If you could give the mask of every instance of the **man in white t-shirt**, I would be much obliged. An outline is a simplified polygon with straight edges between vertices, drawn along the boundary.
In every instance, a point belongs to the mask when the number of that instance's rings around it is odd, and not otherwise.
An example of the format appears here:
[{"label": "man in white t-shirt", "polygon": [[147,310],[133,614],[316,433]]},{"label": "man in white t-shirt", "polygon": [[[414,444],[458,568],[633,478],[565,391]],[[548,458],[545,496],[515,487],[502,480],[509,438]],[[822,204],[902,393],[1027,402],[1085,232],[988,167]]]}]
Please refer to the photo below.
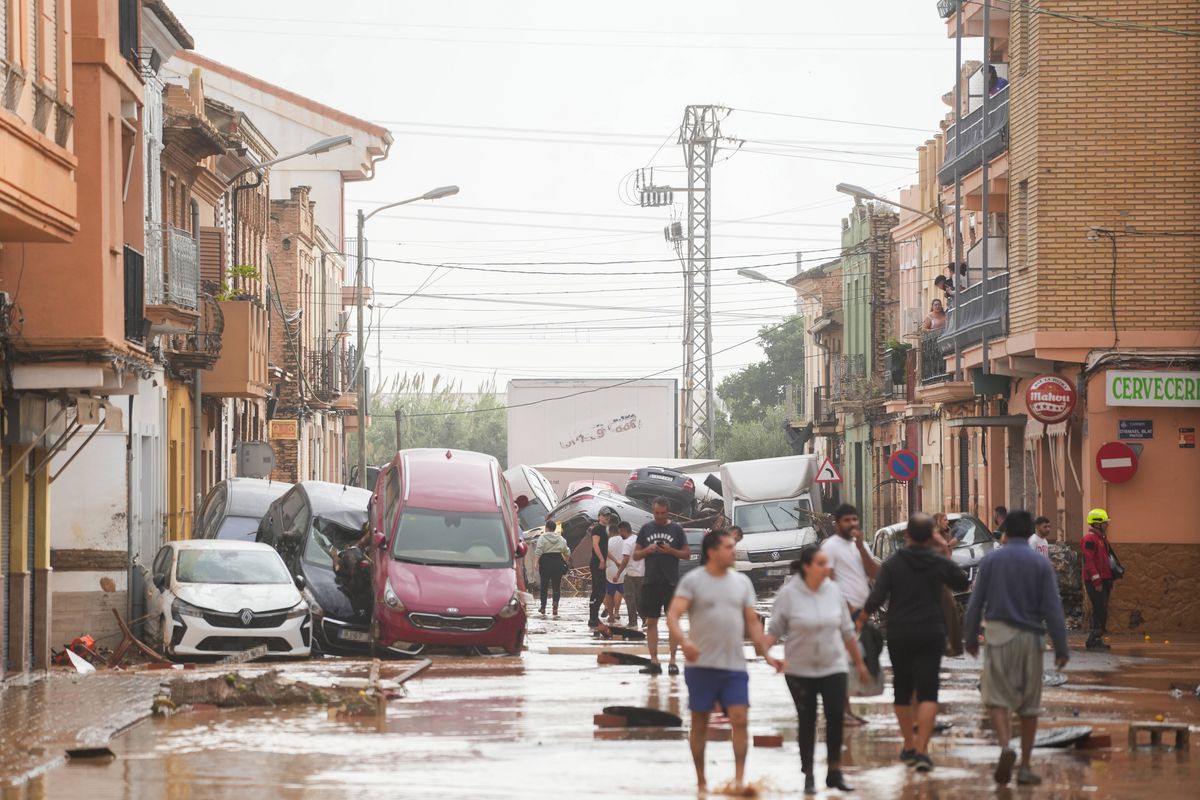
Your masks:
[{"label": "man in white t-shirt", "polygon": [[835,535],[824,540],[821,547],[829,559],[833,577],[847,602],[851,612],[861,629],[861,615],[856,613],[863,607],[870,592],[870,581],[879,574],[880,566],[866,547],[859,525],[859,513],[853,505],[843,504],[834,511]]},{"label": "man in white t-shirt", "polygon": [[[859,524],[859,512],[852,504],[841,504],[834,512],[835,535],[824,540],[820,548],[826,553],[831,568],[831,577],[836,583],[848,605],[852,619],[860,631],[866,621],[866,615],[862,610],[870,593],[870,581],[877,577],[880,571],[880,565],[866,547]],[[845,707],[845,724],[854,725],[864,724],[866,720],[854,714],[848,702]]]},{"label": "man in white t-shirt", "polygon": [[638,609],[638,601],[645,572],[645,561],[632,559],[633,553],[637,545],[637,538],[633,536],[630,524],[624,521],[619,524],[624,543],[624,555],[630,557],[624,573],[624,595],[627,612],[628,626],[632,628],[637,626],[639,614]]},{"label": "man in white t-shirt", "polygon": [[1040,554],[1049,559],[1049,547],[1048,538],[1051,532],[1051,522],[1046,516],[1039,516],[1035,521],[1035,532],[1029,537],[1028,541],[1030,547]]}]

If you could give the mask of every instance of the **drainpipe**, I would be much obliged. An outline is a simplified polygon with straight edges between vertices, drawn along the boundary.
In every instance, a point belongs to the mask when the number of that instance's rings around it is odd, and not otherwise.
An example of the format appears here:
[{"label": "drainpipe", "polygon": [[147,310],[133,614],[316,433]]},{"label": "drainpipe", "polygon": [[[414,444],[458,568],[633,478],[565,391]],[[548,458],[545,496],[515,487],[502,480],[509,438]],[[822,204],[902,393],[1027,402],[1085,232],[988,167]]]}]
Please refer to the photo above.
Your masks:
[{"label": "drainpipe", "polygon": [[[193,448],[193,483],[192,492],[193,496],[192,529],[189,533],[194,532],[203,489],[201,481],[202,463],[201,433],[202,427],[202,370],[196,367],[193,372],[192,444]],[[193,237],[199,246],[198,238],[200,217],[198,204],[193,204],[191,209],[192,229]]]},{"label": "drainpipe", "polygon": [[[961,121],[961,88],[962,42],[962,9],[963,3],[956,3],[956,29],[955,36],[956,58],[954,101],[955,157],[955,210],[953,238],[954,265],[952,271],[952,276],[955,280],[955,307],[958,307],[958,295],[961,288],[958,281],[959,273],[958,266],[962,259],[961,214],[961,178],[958,166],[958,157],[962,140]],[[962,381],[961,348],[955,335],[954,350],[954,381]]]},{"label": "drainpipe", "polygon": [[[981,150],[981,160],[982,200],[981,211],[983,223],[981,278],[982,285],[981,301],[984,312],[988,309],[989,223],[989,159],[985,145]],[[991,64],[990,41],[990,13],[991,1],[987,0],[983,5],[984,52],[983,63],[983,77],[984,85],[982,105],[982,133],[981,144],[986,145],[988,130],[988,117],[991,88],[989,82]],[[985,375],[990,374],[989,343],[985,321],[982,331],[981,354],[981,372]]]},{"label": "drainpipe", "polygon": [[133,563],[135,553],[134,540],[135,535],[134,528],[133,489],[133,441],[134,419],[134,395],[130,394],[128,398],[128,427],[126,441],[126,479],[127,487],[126,494],[127,560],[127,597],[126,620],[137,620],[135,594],[135,571]]}]

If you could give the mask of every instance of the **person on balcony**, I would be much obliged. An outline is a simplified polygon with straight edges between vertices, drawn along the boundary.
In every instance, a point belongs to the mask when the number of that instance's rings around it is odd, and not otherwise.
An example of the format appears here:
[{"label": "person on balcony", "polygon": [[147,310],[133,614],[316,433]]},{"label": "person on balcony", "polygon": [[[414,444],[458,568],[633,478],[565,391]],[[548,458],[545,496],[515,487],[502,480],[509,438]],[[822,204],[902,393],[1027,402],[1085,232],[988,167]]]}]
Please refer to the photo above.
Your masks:
[{"label": "person on balcony", "polygon": [[947,317],[941,300],[935,299],[931,303],[929,314],[926,317],[921,326],[921,331],[935,331],[942,330],[946,325],[947,321]]},{"label": "person on balcony", "polygon": [[989,97],[992,97],[1002,90],[1007,87],[1009,82],[1004,78],[999,76],[994,65],[989,65],[988,70],[988,77]]},{"label": "person on balcony", "polygon": [[944,275],[940,275],[935,278],[934,285],[937,289],[941,290],[946,298],[947,302],[952,302],[955,292],[953,281]]}]

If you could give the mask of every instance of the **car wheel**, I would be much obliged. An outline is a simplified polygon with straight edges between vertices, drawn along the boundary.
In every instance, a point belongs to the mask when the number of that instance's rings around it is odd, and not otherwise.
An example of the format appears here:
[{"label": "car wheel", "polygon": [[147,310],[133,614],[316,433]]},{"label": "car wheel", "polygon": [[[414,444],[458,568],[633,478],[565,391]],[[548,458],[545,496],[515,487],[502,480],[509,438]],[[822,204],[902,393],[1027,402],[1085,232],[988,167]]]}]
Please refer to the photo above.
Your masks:
[{"label": "car wheel", "polygon": [[506,649],[509,656],[519,656],[522,652],[525,635],[525,631],[523,628],[517,635],[512,649]]}]

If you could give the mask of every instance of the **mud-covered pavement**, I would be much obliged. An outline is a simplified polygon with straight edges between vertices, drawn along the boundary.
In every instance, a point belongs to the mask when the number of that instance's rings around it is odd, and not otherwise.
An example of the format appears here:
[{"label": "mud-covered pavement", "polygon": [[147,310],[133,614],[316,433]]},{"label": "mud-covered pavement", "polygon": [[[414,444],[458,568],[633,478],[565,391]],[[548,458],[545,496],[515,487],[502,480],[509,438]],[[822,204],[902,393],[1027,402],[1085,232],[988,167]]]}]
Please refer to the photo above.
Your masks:
[{"label": "mud-covered pavement", "polygon": [[[408,697],[391,702],[386,717],[331,718],[324,708],[187,712],[141,722],[113,740],[114,761],[56,766],[2,792],[4,800],[29,797],[176,798],[442,797],[447,798],[571,797],[695,797],[693,775],[683,731],[630,733],[594,728],[592,716],[607,704],[648,705],[687,715],[683,678],[641,676],[633,666],[597,666],[595,653],[606,645],[594,644],[586,632],[584,600],[565,600],[562,620],[532,618],[528,652],[522,658],[435,656],[432,669],[408,684]],[[1127,723],[1163,715],[1168,720],[1200,725],[1200,703],[1190,690],[1172,698],[1171,684],[1194,687],[1200,678],[1200,642],[1116,641],[1112,657],[1075,652],[1066,686],[1045,691],[1043,727],[1087,724],[1112,737],[1112,748],[1084,751],[1037,751],[1034,765],[1046,781],[1039,789],[1006,789],[1000,796],[1196,798],[1200,772],[1193,754],[1126,749]],[[954,726],[932,744],[937,771],[921,777],[894,762],[900,742],[888,695],[855,702],[853,710],[869,719],[869,725],[848,730],[845,767],[861,798],[952,798],[996,795],[989,773],[997,750],[988,736],[976,689],[977,664],[968,658],[944,662],[943,718]],[[751,664],[751,733],[784,735],[782,749],[751,748],[748,773],[766,796],[798,796],[801,788],[794,713],[784,682],[761,663]],[[366,674],[366,661],[328,659],[284,666],[286,673],[314,681]],[[718,786],[733,774],[730,744],[719,741],[709,743],[709,785]],[[99,694],[118,676],[100,674],[71,682],[89,682]],[[824,778],[824,752],[818,745],[818,778]],[[16,690],[8,688],[0,697],[9,709]],[[403,670],[403,661],[386,666],[383,676]]]}]

